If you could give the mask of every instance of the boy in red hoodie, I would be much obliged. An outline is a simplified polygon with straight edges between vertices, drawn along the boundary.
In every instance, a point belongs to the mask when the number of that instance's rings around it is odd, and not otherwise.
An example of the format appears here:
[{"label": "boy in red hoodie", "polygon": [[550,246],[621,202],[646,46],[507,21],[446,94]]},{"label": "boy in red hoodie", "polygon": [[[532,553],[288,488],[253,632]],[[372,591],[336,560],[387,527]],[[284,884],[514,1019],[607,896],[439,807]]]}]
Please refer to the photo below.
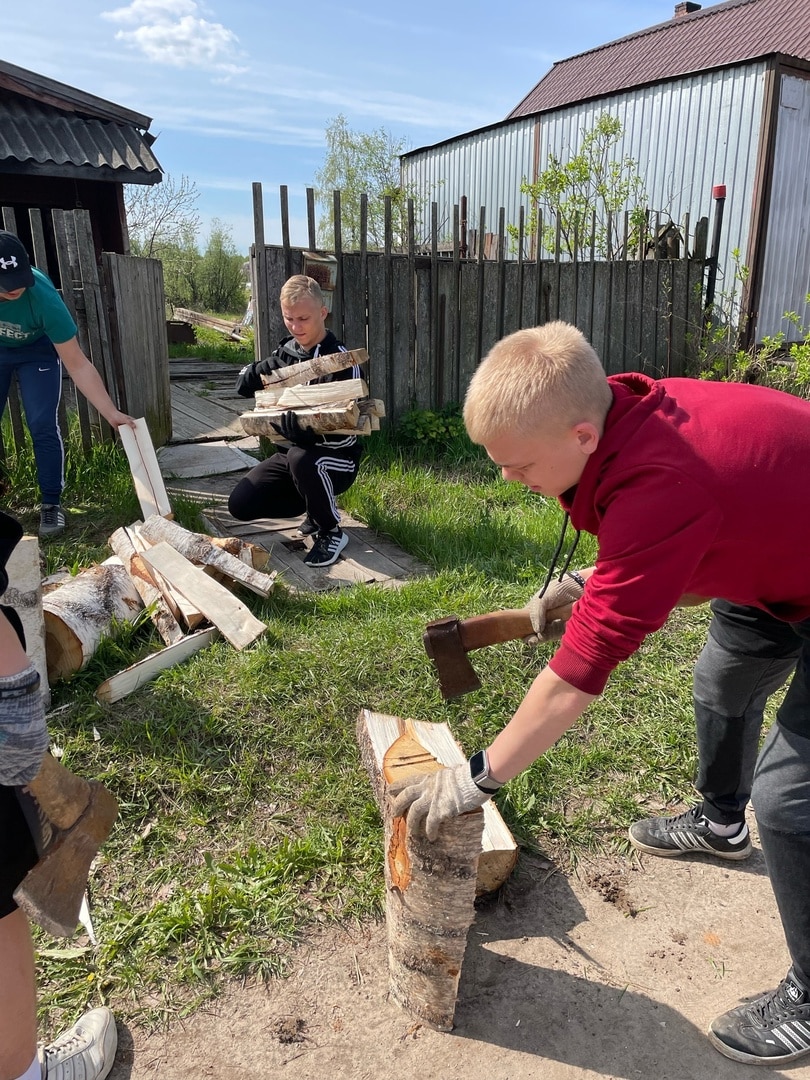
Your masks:
[{"label": "boy in red hoodie", "polygon": [[[810,403],[763,387],[682,379],[653,380],[637,373],[607,377],[596,354],[575,326],[557,322],[515,333],[497,344],[474,373],[463,410],[471,440],[483,445],[504,476],[560,502],[576,530],[588,530],[598,538],[598,554],[554,656],[536,678],[511,720],[488,747],[461,766],[391,786],[395,813],[408,813],[410,823],[434,838],[443,820],[480,805],[557,741],[604,689],[612,671],[638,648],[648,634],[660,628],[676,605],[718,598],[725,603],[714,611],[712,632],[736,657],[763,655],[790,635],[798,661],[789,690],[760,756],[754,782],[754,800],[762,845],[793,964],[779,988],[714,1020],[708,1034],[715,1047],[731,1059],[757,1064],[790,1062],[810,1052],[810,728],[810,558],[804,540],[810,531]],[[720,707],[736,690],[718,671],[713,694]]]}]

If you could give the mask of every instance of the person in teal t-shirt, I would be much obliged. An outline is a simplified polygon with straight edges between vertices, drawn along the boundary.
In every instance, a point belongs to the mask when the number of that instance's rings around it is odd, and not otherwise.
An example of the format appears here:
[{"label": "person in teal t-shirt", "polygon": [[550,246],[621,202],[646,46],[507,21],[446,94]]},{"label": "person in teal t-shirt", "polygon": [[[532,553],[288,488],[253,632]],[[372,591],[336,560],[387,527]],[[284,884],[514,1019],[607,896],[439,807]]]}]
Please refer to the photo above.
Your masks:
[{"label": "person in teal t-shirt", "polygon": [[113,428],[124,424],[134,427],[134,419],[119,410],[111,399],[100,376],[78,344],[76,326],[65,304],[49,278],[31,265],[28,254],[18,237],[8,231],[0,231],[0,416],[5,408],[12,377],[16,373],[25,414],[33,445],[41,498],[39,535],[50,536],[60,533],[65,528],[65,515],[60,503],[64,482],[64,446],[58,418],[63,363],[77,387]]}]

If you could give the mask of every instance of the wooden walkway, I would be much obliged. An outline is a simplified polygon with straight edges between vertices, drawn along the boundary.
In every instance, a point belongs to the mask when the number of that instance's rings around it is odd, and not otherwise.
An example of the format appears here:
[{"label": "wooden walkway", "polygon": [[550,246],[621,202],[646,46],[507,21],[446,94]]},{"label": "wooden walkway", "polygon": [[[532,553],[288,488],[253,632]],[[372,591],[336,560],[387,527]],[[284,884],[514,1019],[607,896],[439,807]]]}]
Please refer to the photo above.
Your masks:
[{"label": "wooden walkway", "polygon": [[233,535],[266,548],[271,553],[267,571],[278,570],[280,582],[293,591],[321,591],[364,583],[396,588],[414,577],[431,572],[430,568],[397,547],[392,541],[373,532],[369,527],[343,513],[341,524],[349,536],[349,544],[336,563],[324,569],[309,568],[302,559],[311,546],[311,539],[295,535],[304,516],[293,519],[262,519],[249,522],[236,521],[227,511],[228,493],[257,459],[245,451],[258,450],[258,438],[245,436],[238,416],[250,408],[250,401],[237,395],[233,389],[239,369],[234,365],[190,359],[170,360],[173,435],[170,443],[157,452],[169,495],[181,494],[199,504],[206,528],[212,535]]}]

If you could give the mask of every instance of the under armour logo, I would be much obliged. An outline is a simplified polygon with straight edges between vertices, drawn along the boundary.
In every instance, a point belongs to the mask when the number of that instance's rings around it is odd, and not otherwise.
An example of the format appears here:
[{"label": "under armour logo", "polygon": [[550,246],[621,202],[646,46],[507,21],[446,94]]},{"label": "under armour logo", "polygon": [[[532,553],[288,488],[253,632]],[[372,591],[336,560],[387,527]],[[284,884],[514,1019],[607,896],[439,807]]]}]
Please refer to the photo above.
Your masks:
[{"label": "under armour logo", "polygon": [[0,267],[4,270],[11,268],[17,268],[18,264],[16,256],[12,255],[7,259],[0,256]]}]

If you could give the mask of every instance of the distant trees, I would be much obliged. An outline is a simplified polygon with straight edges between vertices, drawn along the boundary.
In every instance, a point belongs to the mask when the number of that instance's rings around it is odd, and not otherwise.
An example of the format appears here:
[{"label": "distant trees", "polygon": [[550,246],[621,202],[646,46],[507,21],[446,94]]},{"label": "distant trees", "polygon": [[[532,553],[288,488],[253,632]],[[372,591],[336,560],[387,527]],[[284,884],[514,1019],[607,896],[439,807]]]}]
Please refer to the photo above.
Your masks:
[{"label": "distant trees", "polygon": [[178,180],[167,174],[163,182],[150,187],[134,186],[127,187],[125,198],[131,250],[134,255],[159,258],[163,265],[165,295],[168,305],[234,314],[244,309],[246,301],[242,270],[246,258],[239,254],[228,227],[217,219],[213,219],[204,250],[200,251],[198,240],[201,222],[196,207],[199,195],[196,185],[184,175]]},{"label": "distant trees", "polygon": [[326,249],[334,247],[334,190],[341,192],[341,236],[344,247],[360,247],[361,195],[365,193],[368,197],[367,220],[368,247],[383,249],[385,236],[385,196],[390,197],[392,217],[392,247],[403,248],[407,234],[407,201],[410,193],[401,185],[400,155],[406,151],[406,140],[396,138],[382,127],[367,133],[350,130],[345,116],[341,114],[332,120],[326,128],[327,151],[323,165],[316,175],[316,198],[320,207],[318,230],[319,243]]}]

